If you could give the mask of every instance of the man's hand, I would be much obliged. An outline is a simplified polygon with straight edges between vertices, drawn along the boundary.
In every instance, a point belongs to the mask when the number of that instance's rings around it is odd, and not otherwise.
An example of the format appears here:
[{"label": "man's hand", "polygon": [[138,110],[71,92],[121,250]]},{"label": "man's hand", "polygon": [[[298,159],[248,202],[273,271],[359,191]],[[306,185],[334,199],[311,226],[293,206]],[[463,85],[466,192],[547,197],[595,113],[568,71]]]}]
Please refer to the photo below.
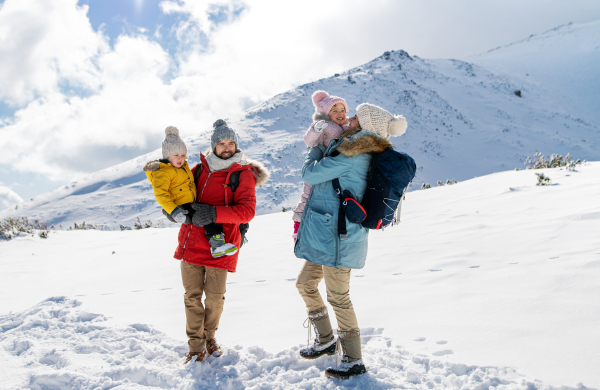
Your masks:
[{"label": "man's hand", "polygon": [[179,223],[183,223],[187,220],[185,214],[188,214],[188,211],[181,208],[182,207],[177,206],[173,211],[171,214],[172,219],[176,222]]},{"label": "man's hand", "polygon": [[195,203],[190,206],[196,211],[192,219],[192,223],[196,226],[201,227],[216,222],[216,207],[200,203]]}]

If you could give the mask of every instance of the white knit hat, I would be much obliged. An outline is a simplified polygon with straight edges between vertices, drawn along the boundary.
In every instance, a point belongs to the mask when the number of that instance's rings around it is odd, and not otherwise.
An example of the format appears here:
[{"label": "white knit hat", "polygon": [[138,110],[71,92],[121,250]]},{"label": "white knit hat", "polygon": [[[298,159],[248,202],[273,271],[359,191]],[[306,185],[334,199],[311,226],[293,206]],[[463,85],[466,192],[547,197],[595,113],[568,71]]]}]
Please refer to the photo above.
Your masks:
[{"label": "white knit hat", "polygon": [[166,159],[170,156],[174,154],[179,153],[187,154],[187,149],[185,144],[179,136],[179,131],[176,127],[168,126],[165,130],[165,138],[162,144],[162,150],[163,158]]},{"label": "white knit hat", "polygon": [[392,136],[398,136],[404,134],[407,128],[407,120],[401,115],[395,116],[382,108],[372,104],[367,103],[363,103],[356,107],[356,113],[360,125],[362,129],[376,134],[386,139]]}]

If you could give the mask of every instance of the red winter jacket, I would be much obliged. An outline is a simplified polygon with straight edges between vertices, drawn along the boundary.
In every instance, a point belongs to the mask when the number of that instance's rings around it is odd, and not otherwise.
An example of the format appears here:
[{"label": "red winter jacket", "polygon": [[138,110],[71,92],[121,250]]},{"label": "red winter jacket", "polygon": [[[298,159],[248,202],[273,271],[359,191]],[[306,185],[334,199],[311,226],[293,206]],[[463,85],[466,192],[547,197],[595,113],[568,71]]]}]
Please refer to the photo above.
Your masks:
[{"label": "red winter jacket", "polygon": [[[250,165],[242,165],[235,163],[228,169],[210,173],[206,159],[201,155],[200,175],[196,184],[197,188],[197,202],[216,206],[216,223],[222,223],[226,242],[240,247],[241,239],[239,224],[249,222],[255,215],[256,200],[255,191],[256,181],[255,174],[260,175],[257,168]],[[223,269],[232,272],[236,271],[237,262],[239,251],[235,255],[216,258],[211,257],[210,246],[203,227],[198,227],[192,224],[186,225],[182,223],[178,238],[178,246],[175,253],[174,258],[193,264]],[[228,186],[230,176],[233,171],[241,171],[239,178],[239,185],[234,194]],[[192,169],[194,174],[199,164]]]}]

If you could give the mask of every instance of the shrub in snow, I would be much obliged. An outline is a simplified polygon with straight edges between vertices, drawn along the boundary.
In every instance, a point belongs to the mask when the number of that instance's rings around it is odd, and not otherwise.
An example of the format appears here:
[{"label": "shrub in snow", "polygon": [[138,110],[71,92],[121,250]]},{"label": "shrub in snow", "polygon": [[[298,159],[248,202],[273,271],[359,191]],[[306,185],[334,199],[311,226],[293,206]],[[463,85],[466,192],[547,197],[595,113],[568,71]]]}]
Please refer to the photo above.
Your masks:
[{"label": "shrub in snow", "polygon": [[428,183],[422,183],[421,190],[422,188],[422,190],[431,188],[431,185]]},{"label": "shrub in snow", "polygon": [[26,216],[21,218],[7,218],[0,222],[0,239],[5,240],[9,240],[22,233],[33,235],[37,230],[39,236],[42,238],[48,238],[48,231],[47,224],[38,220],[30,222]]},{"label": "shrub in snow", "polygon": [[[149,220],[145,221],[147,222],[142,223],[139,217],[137,217],[137,221],[134,225],[135,230],[138,230],[146,228],[151,228],[152,226],[152,222]],[[121,230],[123,230],[122,228]]]},{"label": "shrub in snow", "polygon": [[91,224],[86,224],[86,222],[85,221],[80,224],[74,223],[74,225],[73,226],[68,228],[67,230],[102,230],[102,228],[97,225]]},{"label": "shrub in snow", "polygon": [[545,186],[550,185],[550,178],[545,176],[543,173],[536,173],[536,174],[538,177],[538,183],[535,185],[540,186]]},{"label": "shrub in snow", "polygon": [[566,169],[570,171],[575,171],[576,164],[581,164],[581,160],[574,161],[572,156],[568,153],[563,159],[563,156],[558,154],[552,154],[549,161],[539,152],[535,154],[533,158],[527,157],[525,164],[531,164],[526,169],[538,169],[551,168],[566,167]]}]

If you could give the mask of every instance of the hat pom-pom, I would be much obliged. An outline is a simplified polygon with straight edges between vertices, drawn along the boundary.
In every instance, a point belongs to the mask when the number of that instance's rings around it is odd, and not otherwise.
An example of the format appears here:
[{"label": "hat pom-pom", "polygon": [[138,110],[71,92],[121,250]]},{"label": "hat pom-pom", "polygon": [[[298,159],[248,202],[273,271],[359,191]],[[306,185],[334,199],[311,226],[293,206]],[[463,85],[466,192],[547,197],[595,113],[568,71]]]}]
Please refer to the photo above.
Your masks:
[{"label": "hat pom-pom", "polygon": [[168,126],[165,130],[165,135],[172,135],[177,136],[179,135],[179,131],[176,127],[172,126]]},{"label": "hat pom-pom", "polygon": [[215,123],[214,121],[213,128],[216,129],[218,127],[223,126],[227,126],[227,124],[224,120],[220,119],[218,119]]},{"label": "hat pom-pom", "polygon": [[313,93],[312,98],[313,103],[315,107],[316,107],[319,102],[328,97],[329,97],[329,94],[327,92],[323,91],[317,91]]},{"label": "hat pom-pom", "polygon": [[407,128],[407,122],[405,118],[401,115],[399,115],[392,118],[388,125],[388,134],[392,136],[399,136],[405,133]]}]

